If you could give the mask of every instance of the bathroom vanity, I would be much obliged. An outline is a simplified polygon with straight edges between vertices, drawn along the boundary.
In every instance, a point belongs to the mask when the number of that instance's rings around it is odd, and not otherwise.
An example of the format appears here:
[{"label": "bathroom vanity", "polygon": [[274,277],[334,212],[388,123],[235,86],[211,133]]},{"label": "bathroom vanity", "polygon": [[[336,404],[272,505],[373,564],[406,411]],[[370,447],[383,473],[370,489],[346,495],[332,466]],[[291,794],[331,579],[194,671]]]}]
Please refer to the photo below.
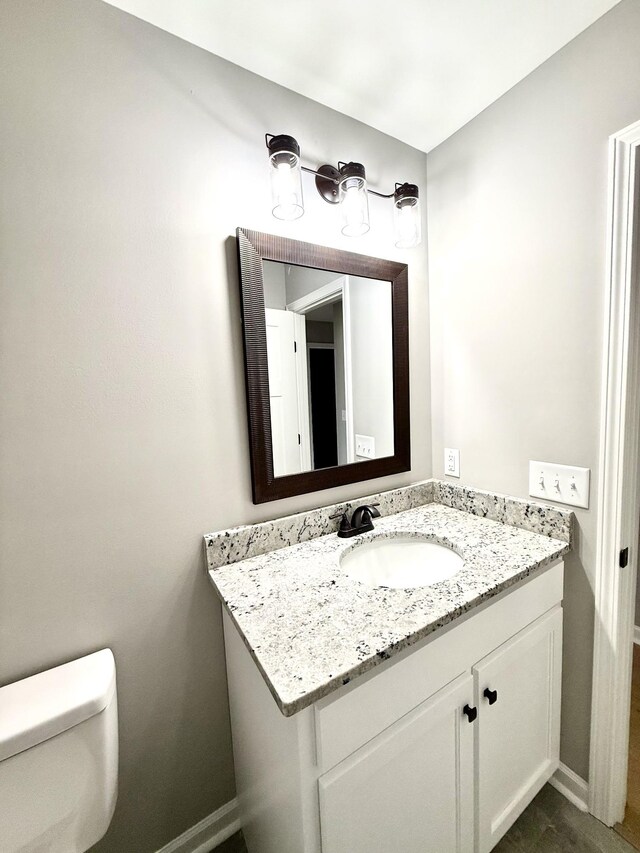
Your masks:
[{"label": "bathroom vanity", "polygon": [[[569,549],[568,541],[493,521],[453,507],[432,502],[376,520],[376,529],[352,542],[330,534],[212,569],[211,578],[225,606],[224,627],[237,787],[245,836],[250,853],[426,853],[488,853],[558,767],[561,679],[563,556]],[[346,570],[349,550],[368,547],[378,538],[401,541],[413,537],[442,544],[462,556],[462,568],[431,586],[391,589],[356,580]]]}]

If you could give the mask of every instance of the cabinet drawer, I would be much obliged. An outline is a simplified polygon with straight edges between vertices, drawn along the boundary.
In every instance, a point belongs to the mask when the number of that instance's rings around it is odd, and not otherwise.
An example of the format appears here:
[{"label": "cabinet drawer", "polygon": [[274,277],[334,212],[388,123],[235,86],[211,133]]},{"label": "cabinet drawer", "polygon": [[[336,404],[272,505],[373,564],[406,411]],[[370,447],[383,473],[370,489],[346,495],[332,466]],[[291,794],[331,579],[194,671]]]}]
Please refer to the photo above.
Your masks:
[{"label": "cabinet drawer", "polygon": [[475,609],[386,663],[382,664],[336,693],[318,702],[314,707],[318,766],[323,770],[331,768],[463,673],[469,671],[472,665],[557,604],[562,600],[563,578],[563,565],[561,561]]}]

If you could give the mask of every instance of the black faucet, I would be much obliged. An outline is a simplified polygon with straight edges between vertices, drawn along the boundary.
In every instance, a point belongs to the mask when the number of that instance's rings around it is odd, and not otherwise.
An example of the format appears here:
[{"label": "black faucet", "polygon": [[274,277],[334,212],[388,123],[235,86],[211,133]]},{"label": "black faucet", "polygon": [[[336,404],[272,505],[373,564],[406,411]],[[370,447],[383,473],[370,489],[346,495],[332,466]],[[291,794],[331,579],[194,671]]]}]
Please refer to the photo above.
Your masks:
[{"label": "black faucet", "polygon": [[338,537],[344,538],[348,538],[374,529],[372,519],[380,516],[379,511],[375,508],[380,505],[376,502],[375,504],[358,506],[353,512],[351,520],[349,522],[346,512],[340,512],[329,517],[334,518],[341,517],[340,527],[337,533]]}]

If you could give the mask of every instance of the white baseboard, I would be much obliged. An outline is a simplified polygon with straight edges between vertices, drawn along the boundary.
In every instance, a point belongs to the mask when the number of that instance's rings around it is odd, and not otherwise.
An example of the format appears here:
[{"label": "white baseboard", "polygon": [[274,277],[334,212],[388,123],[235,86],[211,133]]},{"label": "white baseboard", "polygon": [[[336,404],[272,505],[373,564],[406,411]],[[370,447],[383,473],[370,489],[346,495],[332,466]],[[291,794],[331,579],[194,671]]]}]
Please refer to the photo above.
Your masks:
[{"label": "white baseboard", "polygon": [[640,626],[635,625],[637,626],[634,626],[634,643],[640,645]]},{"label": "white baseboard", "polygon": [[156,853],[209,853],[241,828],[237,799],[234,798],[162,848]]},{"label": "white baseboard", "polygon": [[584,812],[588,811],[588,783],[580,777],[566,765],[560,763],[559,768],[550,780],[550,784],[566,797],[569,801],[579,809]]}]

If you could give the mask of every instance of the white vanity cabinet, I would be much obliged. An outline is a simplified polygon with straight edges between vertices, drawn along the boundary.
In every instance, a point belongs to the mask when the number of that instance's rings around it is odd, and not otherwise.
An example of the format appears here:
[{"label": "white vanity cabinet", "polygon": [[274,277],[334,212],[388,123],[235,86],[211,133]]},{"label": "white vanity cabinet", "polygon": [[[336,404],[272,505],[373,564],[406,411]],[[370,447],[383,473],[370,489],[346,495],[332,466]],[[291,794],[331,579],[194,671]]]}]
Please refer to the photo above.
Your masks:
[{"label": "white vanity cabinet", "polygon": [[563,563],[557,562],[363,675],[289,718],[282,715],[229,616],[225,613],[225,639],[238,796],[248,853],[409,853],[488,853],[557,768],[559,747]]},{"label": "white vanity cabinet", "polygon": [[562,630],[562,610],[557,608],[536,620],[473,667],[476,701],[480,712],[477,731],[476,786],[478,798],[477,828],[479,853],[490,851],[557,768],[559,755]]},{"label": "white vanity cabinet", "polygon": [[401,851],[405,853],[423,853],[427,850],[440,851],[473,850],[473,776],[474,754],[473,728],[461,711],[472,692],[472,676],[466,673],[458,677],[319,779],[319,804],[323,853],[371,853],[375,851]]}]

